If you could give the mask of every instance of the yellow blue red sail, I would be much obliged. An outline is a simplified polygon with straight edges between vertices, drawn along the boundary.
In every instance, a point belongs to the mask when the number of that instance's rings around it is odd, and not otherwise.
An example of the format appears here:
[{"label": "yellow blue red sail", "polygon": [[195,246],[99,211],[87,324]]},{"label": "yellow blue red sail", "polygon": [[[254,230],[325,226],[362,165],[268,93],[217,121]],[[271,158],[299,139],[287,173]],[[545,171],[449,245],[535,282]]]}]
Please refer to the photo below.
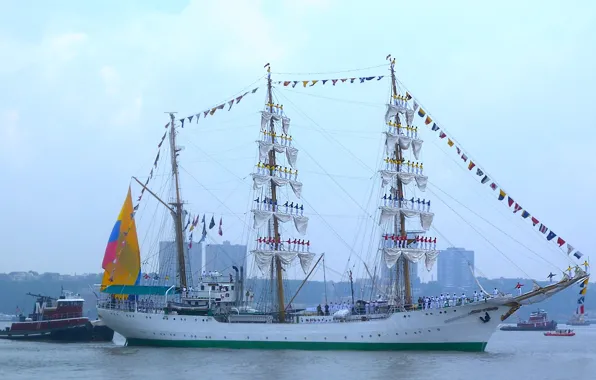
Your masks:
[{"label": "yellow blue red sail", "polygon": [[104,272],[101,289],[105,289],[108,285],[139,285],[141,271],[140,262],[140,253],[134,216],[135,211],[132,203],[131,190],[129,186],[127,196],[122,206],[120,213],[111,233],[106,247],[102,265]]}]

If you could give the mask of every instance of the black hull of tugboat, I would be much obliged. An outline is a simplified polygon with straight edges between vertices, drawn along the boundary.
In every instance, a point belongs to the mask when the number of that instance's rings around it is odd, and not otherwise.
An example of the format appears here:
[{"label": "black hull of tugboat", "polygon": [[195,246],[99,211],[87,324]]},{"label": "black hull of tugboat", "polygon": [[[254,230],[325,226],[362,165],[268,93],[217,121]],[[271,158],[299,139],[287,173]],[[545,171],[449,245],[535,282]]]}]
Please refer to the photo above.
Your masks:
[{"label": "black hull of tugboat", "polygon": [[557,326],[557,323],[553,321],[549,323],[544,326],[504,326],[499,329],[502,331],[551,331],[556,330]]},{"label": "black hull of tugboat", "polygon": [[114,334],[114,330],[104,325],[102,326],[94,326],[93,329],[93,334],[92,341],[97,342],[110,342],[113,340]]},{"label": "black hull of tugboat", "polygon": [[17,331],[0,331],[0,339],[31,341],[46,341],[67,343],[88,342],[107,342],[112,341],[114,334],[113,330],[106,326],[93,326],[89,321],[86,325],[66,328],[39,330]]},{"label": "black hull of tugboat", "polygon": [[568,322],[565,324],[569,325],[574,326],[587,326],[591,325],[591,322]]}]

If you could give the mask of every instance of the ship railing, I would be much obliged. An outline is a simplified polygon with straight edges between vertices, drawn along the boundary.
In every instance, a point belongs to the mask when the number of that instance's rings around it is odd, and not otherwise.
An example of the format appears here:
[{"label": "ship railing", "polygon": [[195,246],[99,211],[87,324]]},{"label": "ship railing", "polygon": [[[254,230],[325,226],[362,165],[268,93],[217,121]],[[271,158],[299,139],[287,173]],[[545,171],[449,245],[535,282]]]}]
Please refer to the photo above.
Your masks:
[{"label": "ship railing", "polygon": [[81,312],[76,312],[78,313],[69,313],[51,314],[50,317],[52,318],[43,318],[42,321],[54,320],[61,319],[80,318],[84,317],[83,316]]},{"label": "ship railing", "polygon": [[107,300],[109,301],[99,301],[96,307],[104,309],[124,311],[133,312],[137,312],[155,314],[164,314],[165,303],[156,302],[150,301],[141,301],[117,300],[113,301]]}]

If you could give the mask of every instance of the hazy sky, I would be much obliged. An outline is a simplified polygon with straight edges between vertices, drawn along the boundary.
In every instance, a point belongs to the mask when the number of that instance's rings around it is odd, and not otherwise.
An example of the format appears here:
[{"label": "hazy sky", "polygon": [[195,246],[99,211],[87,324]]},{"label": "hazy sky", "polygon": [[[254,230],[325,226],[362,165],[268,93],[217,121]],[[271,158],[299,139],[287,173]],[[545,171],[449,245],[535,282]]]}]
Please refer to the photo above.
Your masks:
[{"label": "hazy sky", "polygon": [[[586,255],[593,249],[594,184],[596,126],[590,114],[594,103],[596,43],[596,6],[590,2],[501,1],[495,6],[472,1],[284,1],[75,1],[49,2],[45,1],[2,1],[0,19],[0,177],[0,199],[2,242],[0,271],[26,270],[72,272],[99,272],[106,243],[132,175],[147,177],[167,118],[163,111],[179,111],[181,116],[197,113],[231,98],[264,74],[263,65],[270,62],[279,80],[305,80],[388,74],[386,66],[361,71],[323,75],[302,73],[334,72],[383,65],[386,54],[396,56],[398,77],[471,157],[494,177],[515,200]],[[361,84],[288,89],[281,87],[274,92],[293,121],[292,134],[300,151],[298,161],[307,213],[311,218],[309,236],[314,251],[327,253],[328,276],[338,279],[353,248],[352,261],[362,271],[357,255],[366,260],[377,245],[369,237],[379,189],[375,172],[380,166],[384,107],[390,89],[388,80]],[[436,235],[442,249],[452,244],[476,250],[476,268],[489,277],[530,275],[543,280],[549,271],[569,265],[565,255],[504,206],[460,164],[462,160],[417,119],[424,141],[422,158],[433,190],[421,195],[434,201]],[[224,239],[246,244],[246,214],[252,196],[250,176],[256,157],[260,110],[266,93],[261,89],[228,112],[222,111],[185,129],[180,135],[183,195],[192,211],[224,218]],[[437,187],[534,251],[530,251],[458,205]],[[469,220],[478,233],[460,219],[451,208]],[[219,243],[222,239],[213,232],[207,241]]]}]

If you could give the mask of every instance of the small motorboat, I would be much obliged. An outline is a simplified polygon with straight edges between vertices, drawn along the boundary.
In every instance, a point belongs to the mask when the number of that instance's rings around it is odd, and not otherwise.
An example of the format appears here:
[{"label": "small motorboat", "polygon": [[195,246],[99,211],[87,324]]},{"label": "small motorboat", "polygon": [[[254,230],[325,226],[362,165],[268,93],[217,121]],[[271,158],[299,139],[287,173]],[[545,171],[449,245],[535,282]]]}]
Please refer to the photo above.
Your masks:
[{"label": "small motorboat", "polygon": [[544,333],[545,336],[574,336],[575,334],[576,333],[572,330],[557,330],[553,331],[549,331]]}]

